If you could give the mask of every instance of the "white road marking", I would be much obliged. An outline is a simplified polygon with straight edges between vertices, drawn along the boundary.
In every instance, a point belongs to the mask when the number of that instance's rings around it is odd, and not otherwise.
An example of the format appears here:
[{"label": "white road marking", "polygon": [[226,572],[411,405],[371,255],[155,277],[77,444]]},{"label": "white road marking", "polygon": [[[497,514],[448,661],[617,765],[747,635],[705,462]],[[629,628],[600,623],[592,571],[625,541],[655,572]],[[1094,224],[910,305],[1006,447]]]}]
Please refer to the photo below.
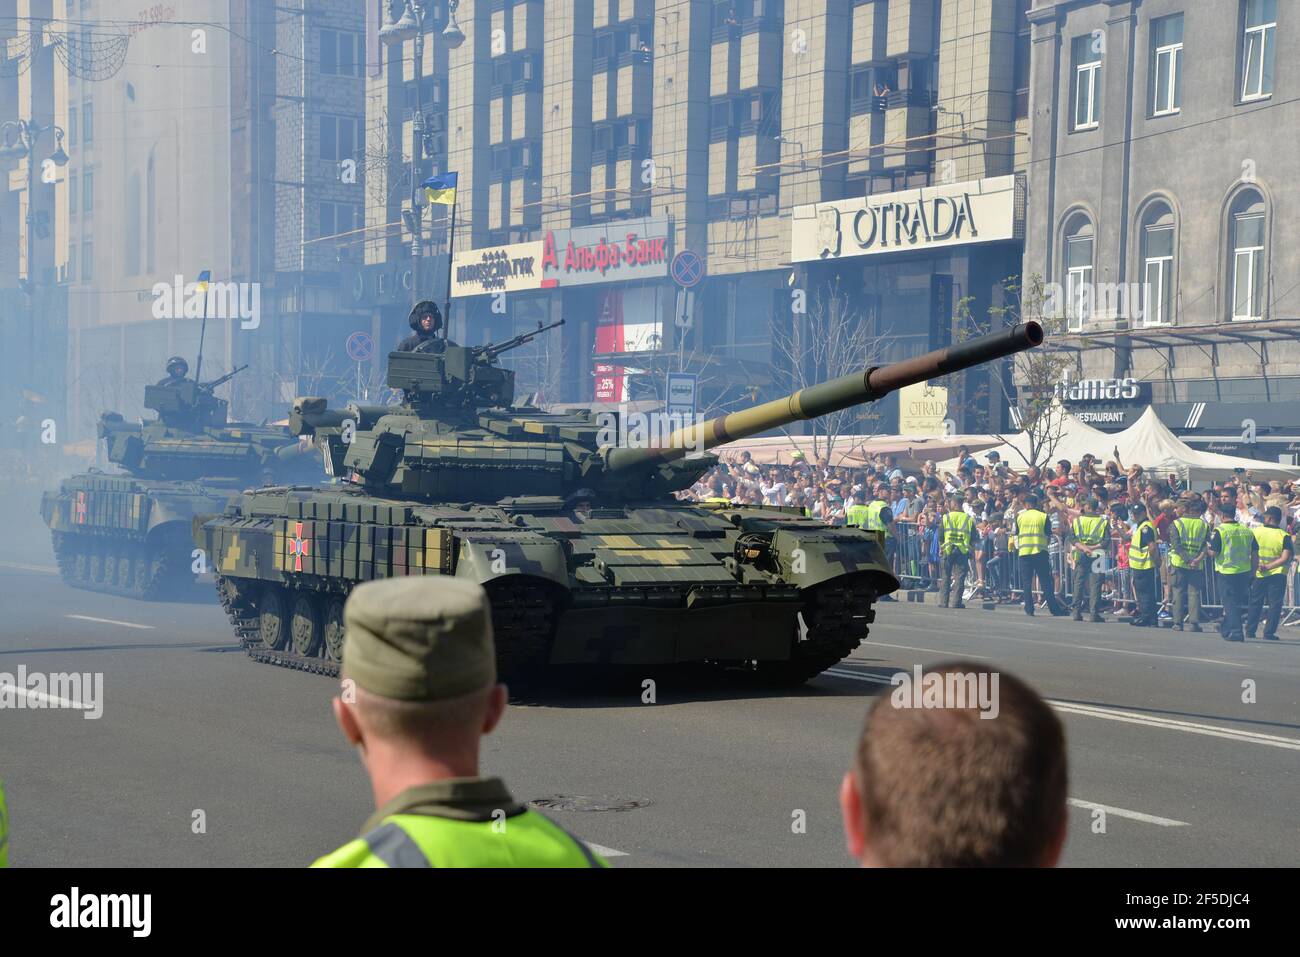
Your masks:
[{"label": "white road marking", "polygon": [[605,858],[628,856],[629,855],[625,852],[588,842],[587,845],[589,849],[598,855]]},{"label": "white road marking", "polygon": [[[891,648],[926,652],[931,653],[949,655],[954,654],[951,649],[943,650],[873,641],[869,640],[862,643],[864,646],[868,645]],[[988,656],[961,653],[963,658],[975,658],[983,660],[990,660]]]},{"label": "white road marking", "polygon": [[58,568],[54,566],[37,565],[0,561],[0,568],[8,568],[17,570],[32,571],[56,575],[59,574]]},{"label": "white road marking", "polygon": [[88,616],[76,614],[68,614],[64,617],[98,623],[109,624],[125,627],[144,630],[154,630],[155,626],[102,618]]},{"label": "white road marking", "polygon": [[1067,803],[1072,806],[1090,810],[1100,809],[1108,814],[1158,826],[1170,827],[1191,826],[1186,822],[1152,815],[1074,798],[1069,798]]},{"label": "white road marking", "polygon": [[[1060,712],[1077,715],[1222,738],[1245,743],[1252,743],[1292,750],[1300,750],[1300,739],[1222,726],[1204,724],[1120,709],[1047,699],[1048,703]],[[886,686],[892,685],[891,679],[875,675],[863,674],[832,668],[823,674]]]},{"label": "white road marking", "polygon": [[[962,636],[966,637],[982,637],[1046,647],[1054,647],[1075,650],[1086,650],[1134,656],[1151,657],[1172,660],[1179,660],[1241,668],[1249,667],[1248,663],[1236,662],[1219,659],[1145,652],[1128,649],[1088,645],[1069,642],[1055,642],[1038,639],[1022,638],[985,632],[978,636]],[[891,622],[890,627],[908,630],[922,631],[928,634],[933,634],[933,629],[919,627]],[[952,654],[956,655],[962,652],[950,650]]]}]

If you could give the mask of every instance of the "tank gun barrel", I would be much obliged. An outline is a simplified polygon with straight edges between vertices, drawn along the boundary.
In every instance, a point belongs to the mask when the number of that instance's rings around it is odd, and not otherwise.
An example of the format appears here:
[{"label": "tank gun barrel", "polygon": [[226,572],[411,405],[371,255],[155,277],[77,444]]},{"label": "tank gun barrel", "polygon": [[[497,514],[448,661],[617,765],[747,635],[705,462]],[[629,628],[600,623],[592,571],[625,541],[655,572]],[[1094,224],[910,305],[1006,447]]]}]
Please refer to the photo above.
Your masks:
[{"label": "tank gun barrel", "polygon": [[1041,344],[1044,336],[1040,323],[1029,321],[1019,325],[886,366],[874,367],[819,383],[778,399],[673,431],[660,447],[607,447],[604,451],[607,470],[616,472],[681,458],[694,451],[708,449],[797,421],[810,419],[879,399],[905,385],[922,382],[1021,352]]}]

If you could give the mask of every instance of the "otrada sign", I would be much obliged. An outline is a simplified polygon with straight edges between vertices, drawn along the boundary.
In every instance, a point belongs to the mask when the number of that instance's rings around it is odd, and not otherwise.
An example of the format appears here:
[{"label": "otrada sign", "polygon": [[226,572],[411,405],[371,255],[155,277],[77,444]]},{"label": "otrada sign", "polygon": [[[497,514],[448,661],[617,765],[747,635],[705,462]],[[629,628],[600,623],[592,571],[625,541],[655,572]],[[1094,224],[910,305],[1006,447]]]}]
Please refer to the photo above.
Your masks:
[{"label": "otrada sign", "polygon": [[807,262],[902,251],[1018,239],[1023,225],[1017,218],[1017,179],[1013,175],[795,207],[792,224],[792,262]]}]

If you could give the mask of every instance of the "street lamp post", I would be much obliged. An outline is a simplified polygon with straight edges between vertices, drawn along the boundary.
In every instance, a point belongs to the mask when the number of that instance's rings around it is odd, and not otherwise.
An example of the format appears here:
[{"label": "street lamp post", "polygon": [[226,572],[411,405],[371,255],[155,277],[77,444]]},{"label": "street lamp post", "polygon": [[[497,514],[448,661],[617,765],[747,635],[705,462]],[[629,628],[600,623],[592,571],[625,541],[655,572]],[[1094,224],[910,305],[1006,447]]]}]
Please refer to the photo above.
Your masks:
[{"label": "street lamp post", "polygon": [[44,126],[20,119],[15,121],[8,121],[0,125],[0,141],[4,142],[0,150],[0,158],[9,159],[28,158],[27,208],[25,220],[27,228],[27,264],[26,291],[34,303],[36,275],[34,267],[36,222],[35,207],[36,163],[35,159],[36,147],[44,134],[54,132],[56,139],[56,148],[49,158],[56,166],[65,167],[70,159],[61,146],[66,132],[55,124]]},{"label": "street lamp post", "polygon": [[[387,11],[387,21],[378,34],[386,45],[400,44],[408,39],[414,38],[414,61],[415,107],[412,122],[412,146],[410,172],[410,216],[407,222],[413,234],[411,250],[412,268],[411,302],[413,306],[420,300],[420,268],[423,245],[423,206],[419,201],[420,169],[424,152],[425,138],[429,133],[426,127],[422,99],[422,72],[425,37],[424,30],[426,7],[424,0],[403,0],[401,16],[395,21],[391,18],[398,3],[390,1]],[[466,39],[454,19],[460,0],[449,0],[449,21],[442,35],[447,46],[455,50]]]}]

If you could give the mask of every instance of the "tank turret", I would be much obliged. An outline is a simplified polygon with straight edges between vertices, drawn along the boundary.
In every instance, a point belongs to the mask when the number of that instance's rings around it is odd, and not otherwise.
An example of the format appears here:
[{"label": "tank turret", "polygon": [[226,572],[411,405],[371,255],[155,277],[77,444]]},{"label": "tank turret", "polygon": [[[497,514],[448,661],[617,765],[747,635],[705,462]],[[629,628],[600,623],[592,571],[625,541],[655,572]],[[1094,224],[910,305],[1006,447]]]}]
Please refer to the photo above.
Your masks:
[{"label": "tank turret", "polygon": [[579,492],[592,498],[649,498],[687,488],[717,460],[706,451],[729,442],[878,399],[901,387],[1018,353],[1043,342],[1042,326],[1030,322],[888,366],[868,368],[765,403],[705,421],[685,424],[660,438],[626,429],[613,413],[547,413],[533,408],[512,408],[514,374],[494,364],[501,347],[470,348],[448,345],[442,353],[396,352],[389,355],[389,387],[403,391],[404,401],[397,407],[351,405],[344,411],[328,409],[324,399],[301,396],[293,405],[289,429],[297,435],[313,435],[324,454],[326,472],[360,484],[377,493],[421,499],[488,502],[514,496],[569,496]]}]

